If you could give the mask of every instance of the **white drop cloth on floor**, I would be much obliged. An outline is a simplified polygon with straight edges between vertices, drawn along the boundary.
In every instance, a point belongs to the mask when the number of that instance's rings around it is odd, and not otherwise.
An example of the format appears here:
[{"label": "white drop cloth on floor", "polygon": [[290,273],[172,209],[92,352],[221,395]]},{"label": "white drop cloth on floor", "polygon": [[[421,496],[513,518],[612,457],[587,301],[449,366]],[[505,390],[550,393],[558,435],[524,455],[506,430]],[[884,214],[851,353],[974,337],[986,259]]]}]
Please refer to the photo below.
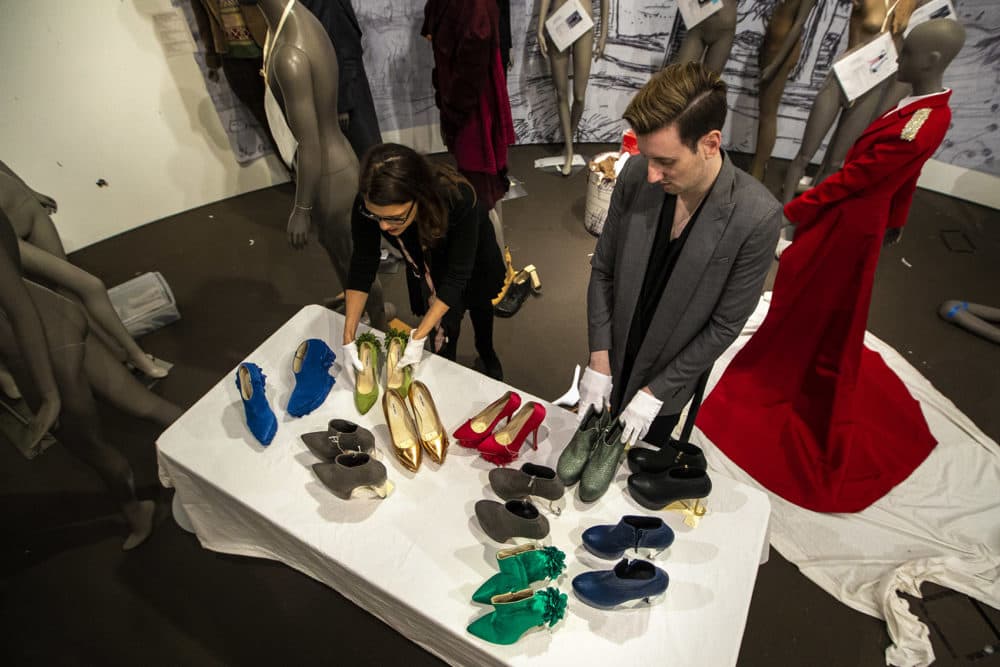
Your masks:
[{"label": "white drop cloth on floor", "polygon": [[[852,608],[886,621],[893,644],[886,651],[886,663],[903,667],[928,665],[935,660],[927,628],[911,612],[897,591],[920,597],[920,584],[929,581],[965,594],[1000,609],[1000,448],[890,346],[866,332],[865,345],[879,353],[919,402],[938,445],[910,477],[866,510],[853,514],[822,514],[800,508],[768,492],[772,506],[770,543],[808,578]],[[714,366],[707,390],[711,391],[732,359],[763,321],[771,298],[767,292],[737,340]],[[691,441],[704,448],[711,467],[734,479],[767,491],[713,445],[697,428]]]}]

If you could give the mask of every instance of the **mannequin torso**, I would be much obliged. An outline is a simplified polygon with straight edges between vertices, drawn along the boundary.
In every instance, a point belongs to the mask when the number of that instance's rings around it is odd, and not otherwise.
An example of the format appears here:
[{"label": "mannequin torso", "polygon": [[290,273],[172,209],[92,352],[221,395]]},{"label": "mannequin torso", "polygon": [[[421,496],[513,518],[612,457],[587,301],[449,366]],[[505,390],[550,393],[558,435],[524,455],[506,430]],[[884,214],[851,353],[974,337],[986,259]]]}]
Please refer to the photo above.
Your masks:
[{"label": "mannequin torso", "polygon": [[702,62],[715,72],[721,73],[728,59],[735,37],[735,31],[738,18],[737,9],[737,0],[722,0],[722,8],[701,22],[687,30],[675,62]]}]

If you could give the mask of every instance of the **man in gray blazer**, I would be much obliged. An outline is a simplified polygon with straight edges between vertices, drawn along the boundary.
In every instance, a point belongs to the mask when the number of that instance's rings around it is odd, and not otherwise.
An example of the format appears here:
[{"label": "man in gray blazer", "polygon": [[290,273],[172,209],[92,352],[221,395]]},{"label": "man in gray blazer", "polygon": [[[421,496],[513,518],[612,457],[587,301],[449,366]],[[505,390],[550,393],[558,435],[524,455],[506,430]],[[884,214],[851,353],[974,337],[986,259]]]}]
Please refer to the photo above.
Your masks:
[{"label": "man in gray blazer", "polygon": [[734,340],[757,304],[783,220],[781,205],[760,183],[735,166],[721,148],[723,127],[727,113],[726,86],[719,76],[699,63],[673,64],[652,77],[630,103],[623,115],[636,132],[641,155],[631,157],[617,180],[605,226],[594,251],[588,297],[590,363],[580,383],[581,418],[592,404],[598,411],[607,404],[623,423],[623,443],[646,438],[647,443],[665,445],[684,405],[691,398],[697,380]]}]

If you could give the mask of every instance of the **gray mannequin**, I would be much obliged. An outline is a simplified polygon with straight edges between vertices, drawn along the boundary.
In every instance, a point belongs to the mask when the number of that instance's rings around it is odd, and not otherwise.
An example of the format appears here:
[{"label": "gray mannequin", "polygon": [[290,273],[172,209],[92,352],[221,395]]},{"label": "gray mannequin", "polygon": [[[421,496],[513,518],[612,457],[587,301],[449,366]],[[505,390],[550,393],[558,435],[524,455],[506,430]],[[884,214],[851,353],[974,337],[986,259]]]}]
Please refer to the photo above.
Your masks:
[{"label": "gray mannequin", "polygon": [[150,501],[139,501],[136,495],[133,472],[126,458],[107,441],[100,424],[94,393],[100,394],[128,413],[151,419],[166,427],[182,413],[178,407],[151,393],[132,376],[89,331],[87,318],[80,305],[40,285],[23,279],[17,240],[7,216],[0,210],[0,358],[8,365],[35,417],[28,426],[24,449],[31,449],[49,429],[65,447],[99,474],[127,520],[130,532],[123,545],[126,550],[136,547],[146,539],[152,530],[154,504]]},{"label": "gray mannequin", "polygon": [[[823,139],[836,121],[837,126],[813,184],[817,184],[840,167],[848,151],[864,130],[883,110],[887,110],[908,93],[906,87],[895,85],[892,77],[850,103],[845,98],[833,72],[831,71],[812,105],[798,153],[787,169],[782,195],[783,202],[787,204],[796,194],[799,183],[812,156],[818,151]],[[901,44],[901,36],[917,3],[913,0],[898,0],[889,4],[884,0],[852,0],[853,7],[849,25],[848,51],[861,47],[888,30],[895,36],[897,51]]]},{"label": "gray mannequin", "polygon": [[[283,107],[289,128],[297,141],[295,203],[288,221],[288,239],[294,248],[304,247],[311,224],[316,223],[320,242],[327,252],[341,285],[345,285],[352,252],[350,224],[352,206],[357,193],[358,161],[340,126],[338,116],[338,66],[334,47],[324,27],[308,9],[296,5],[295,0],[257,0],[269,28],[264,64],[265,85]],[[381,284],[376,280],[369,295],[367,307],[371,325],[376,329],[387,330],[387,324]]]},{"label": "gray mannequin", "polygon": [[738,17],[737,12],[737,0],[722,0],[722,9],[687,30],[674,62],[701,62],[715,72],[721,74],[728,59],[735,39],[735,34]]},{"label": "gray mannequin", "polygon": [[119,349],[123,352],[121,360],[127,360],[148,377],[159,378],[167,376],[167,371],[155,363],[152,357],[143,351],[125,328],[110,302],[105,285],[100,279],[69,262],[57,230],[49,216],[57,207],[55,200],[34,191],[4,163],[0,161],[0,207],[9,217],[19,241],[19,250],[25,273],[71,294],[85,306],[93,330],[114,350]]},{"label": "gray mannequin", "polygon": [[758,58],[760,73],[758,128],[755,155],[748,173],[763,182],[767,164],[776,141],[777,129],[777,113],[789,74],[798,61],[801,52],[803,27],[808,16],[816,4],[816,0],[782,0],[776,5],[768,23],[764,39]]},{"label": "gray mannequin", "polygon": [[[586,33],[563,51],[559,51],[545,31],[545,22],[550,12],[558,9],[568,0],[541,0],[537,30],[537,38],[540,51],[550,64],[551,76],[556,89],[559,118],[565,145],[564,163],[561,171],[565,177],[571,173],[573,157],[573,140],[585,107],[585,95],[590,73],[592,59],[597,60],[603,56],[608,33],[609,0],[600,0],[599,36],[595,50],[593,32]],[[581,3],[588,16],[594,18],[591,0],[585,0]],[[570,87],[569,80],[571,56],[572,58],[573,80],[572,101],[569,95]]]},{"label": "gray mannequin", "polygon": [[987,340],[1000,344],[1000,308],[954,300],[950,300],[943,303],[939,310],[940,317]]}]

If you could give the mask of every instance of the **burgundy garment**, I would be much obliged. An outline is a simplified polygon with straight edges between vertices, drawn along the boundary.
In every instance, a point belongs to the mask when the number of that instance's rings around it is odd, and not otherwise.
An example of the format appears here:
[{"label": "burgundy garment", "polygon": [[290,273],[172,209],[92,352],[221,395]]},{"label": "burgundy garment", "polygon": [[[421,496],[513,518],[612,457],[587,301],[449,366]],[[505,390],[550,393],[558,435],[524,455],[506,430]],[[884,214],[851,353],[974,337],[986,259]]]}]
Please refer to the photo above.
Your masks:
[{"label": "burgundy garment", "polygon": [[442,131],[446,145],[456,160],[458,169],[472,182],[484,207],[490,210],[506,191],[507,146],[516,141],[500,51],[499,12],[495,0],[429,0],[425,8],[425,19],[421,33],[431,39],[435,68],[432,78],[435,88],[435,100],[440,111]]}]

